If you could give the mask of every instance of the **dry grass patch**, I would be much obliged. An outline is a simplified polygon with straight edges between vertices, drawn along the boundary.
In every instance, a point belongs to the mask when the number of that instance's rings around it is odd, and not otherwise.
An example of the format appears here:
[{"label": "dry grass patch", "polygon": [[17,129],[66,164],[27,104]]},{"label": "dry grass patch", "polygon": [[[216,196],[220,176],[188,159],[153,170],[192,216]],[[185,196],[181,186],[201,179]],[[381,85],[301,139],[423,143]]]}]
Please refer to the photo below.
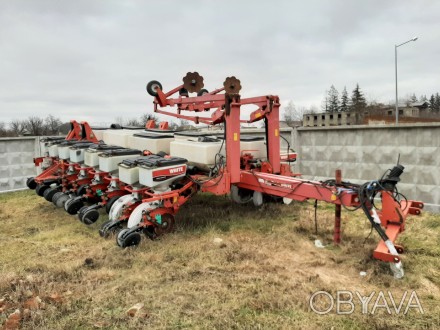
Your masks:
[{"label": "dry grass patch", "polygon": [[[319,235],[314,234],[313,205],[308,203],[291,205],[267,204],[258,210],[251,205],[234,205],[228,198],[205,195],[198,195],[180,211],[177,220],[178,224],[176,232],[153,242],[144,238],[139,247],[121,250],[113,239],[105,240],[99,237],[97,231],[105,216],[98,223],[88,227],[33,193],[32,191],[0,195],[0,220],[2,224],[0,258],[0,297],[7,303],[0,317],[0,325],[15,308],[25,309],[30,298],[38,297],[41,301],[21,323],[23,329],[107,328],[112,329],[166,328],[171,329],[195,328],[238,329],[264,328],[341,329],[440,328],[439,237],[440,217],[431,214],[409,219],[406,233],[400,238],[408,251],[404,259],[406,277],[402,280],[394,280],[387,265],[370,258],[378,239],[375,233],[365,241],[370,229],[361,213],[343,213],[343,242],[339,248],[331,245],[333,217],[333,208],[321,204],[318,213]],[[406,315],[384,315],[383,311],[373,315],[363,315],[358,307],[353,315],[338,315],[334,312],[321,316],[312,312],[309,306],[310,295],[320,289],[335,294],[337,290],[357,290],[366,295],[373,291],[388,290],[399,297],[407,290],[416,290],[425,311],[423,316],[413,309]],[[129,317],[125,311],[137,303],[142,303],[144,313],[137,317]],[[315,248],[314,241],[318,237],[327,247],[323,249]],[[367,277],[360,277],[359,271],[367,271]]]}]

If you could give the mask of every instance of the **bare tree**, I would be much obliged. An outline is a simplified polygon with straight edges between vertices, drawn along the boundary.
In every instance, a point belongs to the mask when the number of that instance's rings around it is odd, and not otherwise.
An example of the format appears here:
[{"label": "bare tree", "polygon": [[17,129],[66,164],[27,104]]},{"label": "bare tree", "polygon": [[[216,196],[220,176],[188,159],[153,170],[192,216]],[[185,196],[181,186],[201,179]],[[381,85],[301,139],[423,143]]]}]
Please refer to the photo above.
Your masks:
[{"label": "bare tree", "polygon": [[159,119],[156,115],[152,114],[145,114],[140,117],[140,124],[141,126],[145,126],[146,123],[150,120],[154,120],[156,125],[160,124],[159,123]]},{"label": "bare tree", "polygon": [[46,134],[57,134],[59,133],[59,129],[62,124],[61,120],[60,119],[55,117],[52,115],[48,115],[45,120],[45,124]]},{"label": "bare tree", "polygon": [[124,125],[124,118],[122,116],[118,116],[114,118],[114,121],[117,125],[118,124],[122,126]]},{"label": "bare tree", "polygon": [[136,127],[141,126],[143,125],[135,118],[131,118],[126,121],[126,125],[128,126],[132,126]]},{"label": "bare tree", "polygon": [[284,120],[288,126],[292,126],[293,122],[294,120],[295,122],[296,115],[296,111],[294,103],[291,101],[289,101],[289,102],[285,108],[284,107],[284,111],[283,118]]},{"label": "bare tree", "polygon": [[4,137],[8,135],[7,132],[8,134],[5,123],[4,122],[0,122],[0,137]]},{"label": "bare tree", "polygon": [[45,129],[44,120],[41,118],[34,116],[30,116],[25,122],[25,127],[29,134],[35,136],[40,136],[44,134],[45,133]]},{"label": "bare tree", "polygon": [[23,135],[26,129],[25,125],[25,121],[17,119],[15,119],[11,121],[9,125],[11,131],[14,136],[18,136]]},{"label": "bare tree", "polygon": [[291,127],[295,126],[295,123],[297,123],[303,120],[303,115],[315,112],[316,111],[312,108],[300,107],[296,107],[292,101],[290,101],[286,107],[285,106],[284,111],[283,118],[287,125]]}]

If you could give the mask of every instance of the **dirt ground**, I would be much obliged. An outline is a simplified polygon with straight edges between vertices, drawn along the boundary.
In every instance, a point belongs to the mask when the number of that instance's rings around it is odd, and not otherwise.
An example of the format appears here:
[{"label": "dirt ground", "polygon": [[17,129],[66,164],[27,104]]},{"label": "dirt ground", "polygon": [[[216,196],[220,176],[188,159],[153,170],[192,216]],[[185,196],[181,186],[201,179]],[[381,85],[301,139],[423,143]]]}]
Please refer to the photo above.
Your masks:
[{"label": "dirt ground", "polygon": [[[343,242],[338,248],[332,245],[333,206],[320,204],[318,210],[318,235],[315,234],[313,203],[281,204],[266,204],[258,209],[250,205],[235,205],[227,198],[204,194],[197,196],[180,210],[176,232],[155,241],[143,239],[139,247],[122,249],[116,245],[115,238],[103,239],[96,233],[106,217],[103,213],[96,224],[88,227],[30,191],[0,194],[0,324],[5,324],[7,317],[17,309],[21,312],[20,326],[24,329],[136,329],[147,328],[170,329],[431,329],[440,329],[440,216],[429,214],[408,219],[406,232],[399,237],[406,250],[404,257],[405,277],[399,281],[393,278],[388,265],[370,257],[379,239],[375,231],[367,238],[371,229],[361,212],[343,212]],[[310,298],[316,291],[325,291],[334,298],[335,306],[325,315],[316,314],[310,307]],[[338,315],[336,311],[337,292],[343,290],[353,292],[355,309],[352,314]],[[375,291],[367,313],[363,312],[355,291],[366,297]],[[389,293],[399,302],[406,290],[408,294],[400,314],[396,313],[390,302]],[[417,294],[423,313],[416,307],[403,312],[413,291]],[[380,292],[384,293],[392,315],[383,307],[372,310]],[[316,309],[326,307],[329,301],[322,294],[314,301]],[[135,304],[144,305],[133,317],[126,311]],[[315,239],[320,239],[325,247],[315,247]]]}]

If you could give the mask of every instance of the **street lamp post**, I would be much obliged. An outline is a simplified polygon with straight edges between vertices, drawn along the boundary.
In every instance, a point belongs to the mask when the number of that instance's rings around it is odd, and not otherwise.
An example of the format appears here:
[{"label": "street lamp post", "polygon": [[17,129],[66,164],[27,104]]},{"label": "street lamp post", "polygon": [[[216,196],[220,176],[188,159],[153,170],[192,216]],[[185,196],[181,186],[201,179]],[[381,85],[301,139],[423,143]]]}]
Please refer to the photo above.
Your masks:
[{"label": "street lamp post", "polygon": [[397,48],[401,46],[410,42],[415,41],[419,38],[417,37],[415,37],[411,39],[398,45],[395,45],[395,74],[396,98],[395,104],[396,118],[396,125],[398,125],[398,123],[399,117],[398,119],[399,114],[398,105],[398,85],[397,66]]}]

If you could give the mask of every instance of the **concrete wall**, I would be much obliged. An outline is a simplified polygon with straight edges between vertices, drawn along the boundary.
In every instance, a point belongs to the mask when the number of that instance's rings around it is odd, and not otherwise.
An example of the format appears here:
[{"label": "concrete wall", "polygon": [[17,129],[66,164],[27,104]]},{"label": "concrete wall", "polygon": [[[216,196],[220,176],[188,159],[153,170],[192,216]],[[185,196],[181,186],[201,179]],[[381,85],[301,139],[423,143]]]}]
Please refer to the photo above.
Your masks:
[{"label": "concrete wall", "polygon": [[[318,180],[333,178],[336,169],[341,169],[344,180],[358,183],[375,179],[379,179],[386,170],[394,166],[400,152],[400,163],[406,167],[398,186],[399,190],[409,198],[423,201],[428,210],[440,212],[440,124],[400,124],[397,128],[393,125],[385,126],[375,126],[316,127],[284,128],[280,129],[281,136],[290,141],[291,147],[298,152],[298,161],[294,166],[294,170],[303,174],[304,178]],[[36,175],[36,171],[33,162],[33,157],[40,154],[38,137],[26,137],[22,138],[0,138],[0,192],[24,188],[27,177]],[[243,129],[241,134],[264,136],[263,129]],[[283,152],[287,147],[287,143],[281,138],[281,148]]]},{"label": "concrete wall", "polygon": [[18,138],[0,138],[0,192],[23,189],[26,188],[26,180],[28,177],[35,176],[36,170],[33,162],[33,158],[40,153],[39,137],[20,137]]},{"label": "concrete wall", "polygon": [[440,212],[440,124],[402,124],[397,127],[393,125],[381,126],[362,126],[315,128],[302,127],[294,130],[293,135],[293,145],[299,156],[297,167],[304,177],[309,179],[320,180],[334,177],[336,169],[341,169],[343,180],[358,182],[379,179],[386,170],[392,168],[396,163],[400,152],[400,163],[406,167],[397,189],[411,199],[416,199],[424,202],[428,210]]}]

